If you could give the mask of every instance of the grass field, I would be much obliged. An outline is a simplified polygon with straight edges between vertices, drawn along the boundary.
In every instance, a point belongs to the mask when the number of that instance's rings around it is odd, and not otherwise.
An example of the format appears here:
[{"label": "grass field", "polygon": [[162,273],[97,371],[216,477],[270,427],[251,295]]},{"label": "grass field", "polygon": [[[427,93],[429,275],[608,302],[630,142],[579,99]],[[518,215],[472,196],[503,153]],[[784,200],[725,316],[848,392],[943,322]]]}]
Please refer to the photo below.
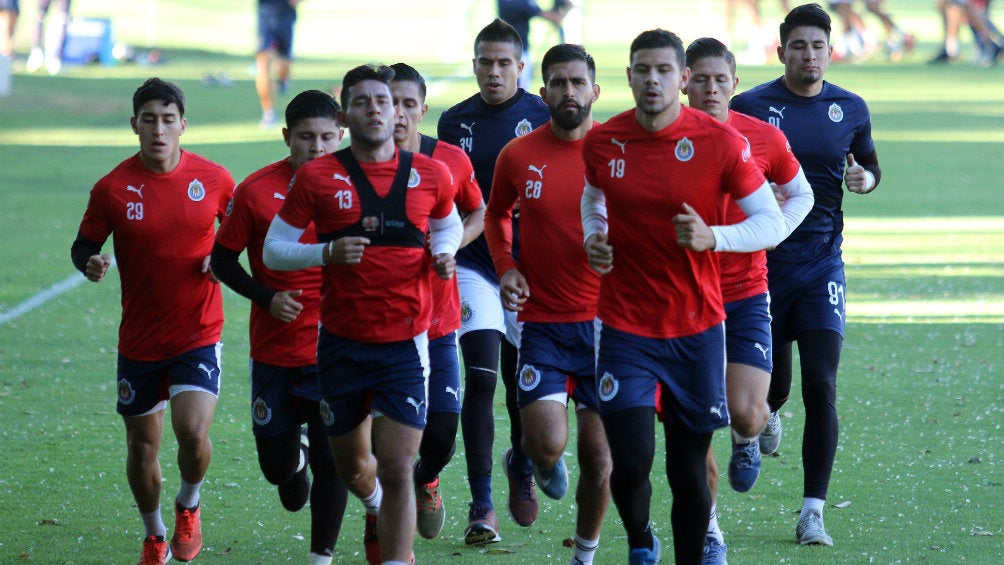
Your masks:
[{"label": "grass field", "polygon": [[[796,397],[784,407],[785,440],[778,457],[766,459],[760,484],[748,495],[723,490],[718,503],[732,564],[1004,564],[1004,174],[1004,71],[968,65],[926,66],[939,34],[931,1],[886,2],[921,37],[918,51],[896,66],[881,60],[832,66],[827,78],[864,96],[870,105],[884,180],[875,194],[845,197],[848,328],[838,387],[841,437],[825,520],[836,546],[801,548],[794,543],[794,528],[801,502],[801,404]],[[182,144],[227,166],[238,179],[285,153],[277,133],[257,130],[257,103],[247,70],[253,45],[253,7],[250,0],[116,2],[92,0],[73,6],[77,16],[115,15],[115,37],[140,49],[159,49],[163,65],[70,68],[58,77],[17,73],[12,96],[0,99],[0,489],[0,565],[134,563],[142,530],[124,475],[124,430],[114,410],[115,341],[120,310],[116,270],[104,284],[72,287],[25,315],[13,316],[18,306],[73,274],[68,252],[93,182],[137,148],[128,126],[131,93],[144,77],[156,75],[179,82],[188,94],[189,127]],[[294,88],[331,88],[351,65],[374,60],[393,62],[405,58],[432,78],[426,132],[433,133],[439,112],[475,91],[469,72],[470,37],[491,15],[491,3],[445,2],[416,6],[403,0],[381,2],[380,20],[367,16],[370,6],[310,0],[302,5]],[[309,517],[280,510],[274,489],[260,477],[250,427],[247,373],[247,302],[227,290],[223,390],[213,431],[215,456],[203,491],[206,547],[197,564],[304,563],[308,547]],[[628,42],[640,30],[661,25],[681,33],[685,42],[721,28],[721,2],[587,0],[575,30],[597,59],[602,95],[596,111],[601,120],[631,105],[624,75]],[[561,542],[573,532],[574,502],[543,500],[539,523],[524,531],[502,517],[502,542],[482,549],[463,546],[467,491],[461,451],[443,475],[448,518],[443,538],[415,543],[420,563],[527,565],[567,563],[569,552]],[[362,564],[362,506],[352,500],[334,560],[343,565]],[[670,547],[669,491],[659,460],[653,472],[655,530]],[[625,536],[612,508],[596,563],[624,563]],[[777,65],[740,68],[741,89],[781,73]],[[178,487],[173,449],[164,450],[165,504]],[[231,87],[208,87],[201,78],[224,71],[235,81]],[[27,46],[31,6],[25,6],[17,46]],[[505,481],[496,477],[496,502],[504,515]],[[499,438],[506,435],[501,395],[496,406]],[[546,27],[534,29],[539,46],[555,39]],[[766,18],[777,21],[776,3],[765,2]],[[715,437],[719,454],[727,453],[727,435]]]}]

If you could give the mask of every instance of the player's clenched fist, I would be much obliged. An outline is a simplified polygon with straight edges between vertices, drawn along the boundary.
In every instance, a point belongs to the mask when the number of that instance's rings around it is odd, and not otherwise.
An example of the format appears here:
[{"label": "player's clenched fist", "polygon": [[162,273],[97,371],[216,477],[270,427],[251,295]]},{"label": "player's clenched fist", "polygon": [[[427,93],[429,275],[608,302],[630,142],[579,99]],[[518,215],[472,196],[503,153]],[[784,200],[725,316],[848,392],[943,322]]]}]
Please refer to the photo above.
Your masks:
[{"label": "player's clenched fist", "polygon": [[456,267],[456,261],[453,255],[446,253],[440,253],[432,257],[432,268],[441,279],[448,280],[454,275]]},{"label": "player's clenched fist", "polygon": [[694,208],[683,202],[684,213],[674,216],[672,220],[677,234],[678,244],[687,249],[694,251],[714,250],[716,242],[714,234]]},{"label": "player's clenched fist", "polygon": [[590,266],[596,271],[601,274],[606,274],[610,272],[613,267],[613,249],[608,240],[608,234],[604,233],[597,233],[590,236],[585,243],[585,248],[587,253]]},{"label": "player's clenched fist", "polygon": [[85,270],[85,275],[88,280],[94,282],[100,282],[110,267],[111,263],[111,258],[110,254],[97,254],[89,257]]},{"label": "player's clenched fist", "polygon": [[347,265],[360,263],[366,246],[371,242],[368,238],[355,236],[347,236],[331,241],[325,249],[323,258],[325,263],[331,263]]}]

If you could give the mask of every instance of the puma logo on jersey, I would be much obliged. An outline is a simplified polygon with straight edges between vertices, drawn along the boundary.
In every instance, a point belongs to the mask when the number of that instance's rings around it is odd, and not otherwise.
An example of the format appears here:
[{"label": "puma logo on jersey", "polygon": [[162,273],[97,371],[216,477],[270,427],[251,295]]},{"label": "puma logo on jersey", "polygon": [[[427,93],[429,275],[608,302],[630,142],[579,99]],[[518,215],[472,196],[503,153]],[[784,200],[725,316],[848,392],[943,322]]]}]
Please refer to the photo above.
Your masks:
[{"label": "puma logo on jersey", "polygon": [[611,138],[610,141],[621,149],[622,154],[623,154],[627,151],[625,151],[625,146],[627,142],[628,141],[620,141],[614,138]]},{"label": "puma logo on jersey", "polygon": [[338,173],[334,173],[332,178],[335,180],[343,181],[344,182],[351,187],[352,185],[351,179],[349,176],[345,176]]},{"label": "puma logo on jersey", "polygon": [[285,196],[277,192],[274,192],[273,197],[276,199],[285,200]]},{"label": "puma logo on jersey", "polygon": [[446,386],[445,389],[446,392],[454,396],[454,398],[458,401],[460,400],[459,397],[461,389],[459,388],[455,389],[449,386]]},{"label": "puma logo on jersey", "polygon": [[473,135],[473,127],[476,123],[477,122],[473,122],[469,125],[464,123],[460,123],[459,126],[462,130],[463,129],[467,130],[470,135]]},{"label": "puma logo on jersey", "polygon": [[142,185],[138,188],[135,187],[131,185],[128,185],[126,189],[127,191],[134,192],[139,195],[139,196],[142,200],[143,197],[142,190],[143,189],[145,185]]},{"label": "puma logo on jersey", "polygon": [[767,359],[767,356],[769,348],[759,343],[754,343],[754,348],[761,352],[765,360]]},{"label": "puma logo on jersey", "polygon": [[722,418],[723,416],[721,405],[717,406],[711,406],[709,409],[710,414],[717,416],[718,418]]},{"label": "puma logo on jersey", "polygon": [[787,107],[783,107],[779,110],[773,106],[769,106],[769,112],[771,113],[775,113],[780,117],[778,118],[783,119],[783,112],[786,108]]},{"label": "puma logo on jersey", "polygon": [[202,371],[206,374],[207,380],[212,380],[213,374],[214,369],[208,366],[204,363],[199,363],[198,369]]},{"label": "puma logo on jersey", "polygon": [[542,180],[543,176],[543,171],[546,167],[547,165],[546,164],[539,168],[538,168],[531,164],[532,165],[528,165],[528,171],[535,172]]},{"label": "puma logo on jersey", "polygon": [[425,401],[419,401],[412,397],[407,397],[406,403],[413,406],[416,410],[416,414],[420,414],[420,409],[425,403]]}]

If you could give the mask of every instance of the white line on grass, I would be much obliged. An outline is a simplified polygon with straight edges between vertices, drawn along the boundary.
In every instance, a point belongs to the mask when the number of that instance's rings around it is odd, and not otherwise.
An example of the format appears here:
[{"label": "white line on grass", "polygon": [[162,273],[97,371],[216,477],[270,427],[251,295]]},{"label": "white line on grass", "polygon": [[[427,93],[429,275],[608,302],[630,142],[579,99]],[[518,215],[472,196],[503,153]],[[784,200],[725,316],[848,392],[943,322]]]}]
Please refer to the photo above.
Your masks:
[{"label": "white line on grass", "polygon": [[[47,302],[72,289],[87,281],[86,277],[82,274],[78,272],[73,274],[58,282],[46,289],[30,297],[7,312],[0,313],[0,326],[25,314],[41,306]],[[113,261],[110,268],[115,268],[115,262]]]}]

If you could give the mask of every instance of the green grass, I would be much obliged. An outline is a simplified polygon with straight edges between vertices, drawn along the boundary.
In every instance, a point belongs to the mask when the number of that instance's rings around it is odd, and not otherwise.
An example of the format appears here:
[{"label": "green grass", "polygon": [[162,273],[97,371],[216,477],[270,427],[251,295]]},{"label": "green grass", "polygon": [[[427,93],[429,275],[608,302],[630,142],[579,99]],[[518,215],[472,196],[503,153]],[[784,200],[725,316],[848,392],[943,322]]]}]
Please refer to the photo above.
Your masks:
[{"label": "green grass", "polygon": [[[1004,563],[1004,496],[1001,441],[1004,419],[1004,211],[1004,73],[963,64],[933,68],[923,64],[939,37],[929,2],[886,3],[920,35],[921,47],[903,63],[834,64],[826,78],[863,95],[870,104],[884,180],[875,194],[845,197],[848,328],[837,391],[842,433],[828,503],[826,523],[837,544],[833,548],[799,547],[792,540],[801,491],[799,444],[803,414],[797,397],[785,407],[785,438],[779,457],[766,459],[761,481],[750,494],[720,493],[720,511],[733,563],[866,563],[893,564]],[[78,15],[98,16],[116,13],[115,32],[121,41],[162,51],[164,65],[69,68],[61,77],[15,74],[13,95],[0,101],[0,315],[72,273],[68,252],[93,182],[137,148],[128,128],[130,94],[142,79],[155,74],[179,82],[188,94],[189,126],[184,146],[226,165],[238,179],[285,153],[277,133],[257,130],[258,109],[248,66],[253,45],[253,12],[244,1],[129,3],[94,0],[73,6]],[[123,428],[114,410],[115,344],[119,315],[117,270],[102,285],[81,285],[28,314],[0,325],[0,563],[126,563],[135,561],[142,528],[125,480]],[[212,434],[216,453],[203,491],[207,538],[200,564],[302,563],[308,548],[309,518],[280,510],[273,488],[260,477],[250,428],[247,373],[247,302],[227,290],[223,389]],[[408,22],[409,4],[394,0],[381,7],[382,20],[361,18],[368,6],[305,1],[298,30],[294,88],[332,88],[350,65],[407,58],[432,79],[425,131],[433,134],[439,112],[475,91],[468,64],[470,37],[491,15],[489,6],[462,4],[458,29],[446,28],[451,2],[423,5],[421,18]],[[502,516],[503,542],[482,550],[463,546],[467,491],[461,450],[443,476],[448,518],[442,539],[415,542],[420,563],[527,565],[565,564],[569,552],[560,543],[572,533],[574,501],[543,501],[540,521],[524,531]],[[649,2],[592,0],[585,7],[582,39],[597,59],[603,94],[595,109],[601,120],[631,105],[623,73],[629,40],[640,30],[660,25],[683,33],[685,42],[720,25],[721,3],[666,2],[653,12]],[[351,500],[335,562],[361,565],[361,505]],[[668,486],[657,457],[653,521],[667,548],[671,545]],[[612,508],[596,563],[624,562],[625,534]],[[170,432],[164,442],[164,501],[178,488]],[[743,88],[773,78],[781,71],[777,65],[739,68]],[[224,71],[236,81],[229,88],[203,86],[203,73]],[[27,6],[17,34],[20,50],[27,46],[31,6]],[[148,36],[145,6],[157,5],[156,32]],[[500,395],[496,407],[499,439],[507,435]],[[504,513],[505,480],[496,476],[496,502]],[[715,438],[723,468],[728,439],[723,432]],[[534,30],[541,46],[552,36],[546,26]],[[766,17],[777,20],[775,3],[765,2]],[[432,41],[418,41],[422,30],[435,30]]]}]

